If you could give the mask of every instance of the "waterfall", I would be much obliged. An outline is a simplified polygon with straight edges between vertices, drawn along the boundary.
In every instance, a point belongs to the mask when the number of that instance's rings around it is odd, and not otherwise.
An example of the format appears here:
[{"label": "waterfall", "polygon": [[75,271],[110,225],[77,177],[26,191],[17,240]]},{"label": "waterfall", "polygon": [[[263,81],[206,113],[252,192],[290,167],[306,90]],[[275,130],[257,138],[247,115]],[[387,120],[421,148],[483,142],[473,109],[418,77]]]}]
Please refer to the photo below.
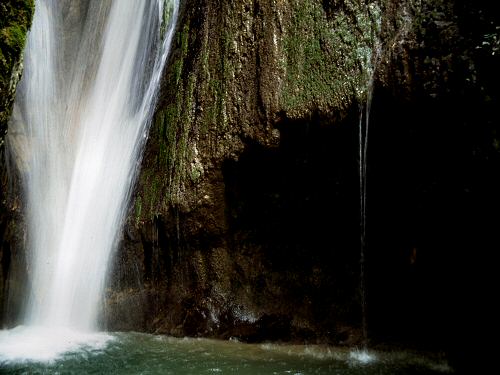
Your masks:
[{"label": "waterfall", "polygon": [[8,146],[22,179],[27,227],[28,295],[23,320],[24,326],[63,327],[86,332],[96,330],[108,265],[117,246],[156,100],[161,76],[169,51],[178,13],[179,0],[110,0],[100,1],[78,0],[37,0],[34,19],[26,47],[24,73],[18,89],[13,118],[10,124]]}]

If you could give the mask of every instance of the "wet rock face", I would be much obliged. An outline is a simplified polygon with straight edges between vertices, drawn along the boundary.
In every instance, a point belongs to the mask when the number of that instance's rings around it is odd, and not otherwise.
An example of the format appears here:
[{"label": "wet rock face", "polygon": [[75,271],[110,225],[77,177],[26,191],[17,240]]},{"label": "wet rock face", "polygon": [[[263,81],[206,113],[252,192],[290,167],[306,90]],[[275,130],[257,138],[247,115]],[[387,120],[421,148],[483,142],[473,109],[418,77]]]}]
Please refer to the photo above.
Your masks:
[{"label": "wet rock face", "polygon": [[11,110],[17,83],[19,81],[22,69],[22,53],[26,39],[26,34],[31,22],[34,9],[34,5],[32,0],[5,0],[0,6],[0,133],[0,142],[2,144]]},{"label": "wet rock face", "polygon": [[[375,70],[368,154],[367,281],[369,329],[372,339],[444,348],[455,337],[453,311],[458,308],[461,272],[467,268],[467,248],[481,232],[481,252],[496,243],[484,220],[476,221],[487,201],[493,211],[497,206],[495,174],[498,164],[497,72],[498,18],[486,2],[434,0],[418,1],[304,1],[242,1],[185,3],[158,113],[153,125],[124,241],[110,285],[109,325],[124,328],[138,328],[178,335],[233,337],[248,340],[282,339],[354,344],[360,340],[358,135],[359,111],[366,99],[366,83]],[[136,321],[115,320],[138,295],[144,308]]]},{"label": "wet rock face", "polygon": [[[9,185],[7,180],[6,165],[4,154],[4,138],[7,131],[7,123],[11,113],[17,84],[21,76],[22,70],[22,52],[26,39],[26,35],[32,20],[34,5],[32,0],[7,0],[1,2],[0,7],[0,266],[0,306],[3,306],[6,298],[6,291],[7,275],[18,258],[22,258],[22,254],[18,254],[16,243],[20,243],[20,233],[16,225],[14,217],[18,217],[20,204],[14,193],[8,198],[6,192]],[[0,307],[0,322],[4,311]]]},{"label": "wet rock face", "polygon": [[9,119],[16,90],[16,86],[21,76],[22,68],[22,53],[26,39],[26,34],[31,22],[33,15],[34,5],[32,0],[11,1],[7,0],[2,2],[0,6],[0,145],[3,145],[4,136],[7,129],[7,122]]},{"label": "wet rock face", "polygon": [[369,70],[372,44],[380,30],[380,7],[375,3],[346,2],[336,11],[326,11],[321,1],[207,2],[185,5],[159,109],[153,126],[125,239],[110,288],[110,325],[121,324],[114,318],[126,310],[128,296],[142,295],[147,302],[152,292],[157,302],[149,320],[138,317],[137,325],[145,323],[147,329],[181,335],[243,336],[253,340],[266,338],[262,327],[277,325],[287,333],[281,339],[346,340],[345,326],[356,326],[360,319],[358,295],[357,202],[356,130],[358,101],[363,98]]}]

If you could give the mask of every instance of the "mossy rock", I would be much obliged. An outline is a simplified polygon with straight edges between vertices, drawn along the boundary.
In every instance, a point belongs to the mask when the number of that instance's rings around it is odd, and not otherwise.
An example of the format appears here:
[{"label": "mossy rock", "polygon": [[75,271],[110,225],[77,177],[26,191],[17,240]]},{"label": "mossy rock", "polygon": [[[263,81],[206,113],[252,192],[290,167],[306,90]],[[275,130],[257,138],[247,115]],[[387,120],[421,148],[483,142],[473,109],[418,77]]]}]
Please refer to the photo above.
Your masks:
[{"label": "mossy rock", "polygon": [[10,116],[16,86],[20,77],[22,54],[26,41],[27,33],[30,26],[34,11],[34,0],[5,0],[0,5],[0,144],[2,146],[8,120]]}]

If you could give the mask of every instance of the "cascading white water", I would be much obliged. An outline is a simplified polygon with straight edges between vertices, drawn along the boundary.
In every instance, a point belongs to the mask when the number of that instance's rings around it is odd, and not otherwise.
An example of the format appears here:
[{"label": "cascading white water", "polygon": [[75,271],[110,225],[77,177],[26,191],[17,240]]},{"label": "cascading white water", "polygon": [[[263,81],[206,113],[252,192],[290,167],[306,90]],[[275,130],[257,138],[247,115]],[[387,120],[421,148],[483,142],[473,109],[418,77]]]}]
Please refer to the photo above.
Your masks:
[{"label": "cascading white water", "polygon": [[[118,241],[156,99],[161,75],[167,58],[179,8],[179,0],[108,0],[100,1],[78,0],[37,0],[35,14],[26,49],[24,74],[18,90],[8,144],[22,176],[28,225],[28,243],[27,247],[29,295],[24,320],[25,326],[61,327],[84,331],[95,330],[108,265]],[[0,357],[4,346],[0,335]]]}]

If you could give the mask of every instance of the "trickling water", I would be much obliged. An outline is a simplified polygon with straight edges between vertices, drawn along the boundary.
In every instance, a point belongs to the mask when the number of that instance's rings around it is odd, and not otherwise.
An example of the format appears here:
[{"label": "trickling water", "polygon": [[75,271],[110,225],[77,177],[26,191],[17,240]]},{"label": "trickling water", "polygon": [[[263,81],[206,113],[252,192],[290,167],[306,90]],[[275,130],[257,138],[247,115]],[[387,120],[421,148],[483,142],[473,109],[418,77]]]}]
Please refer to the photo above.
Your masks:
[{"label": "trickling water", "polygon": [[360,200],[360,290],[361,298],[362,320],[362,327],[363,343],[366,349],[368,337],[367,322],[367,314],[366,309],[367,305],[366,298],[365,273],[366,228],[366,211],[367,189],[367,154],[369,127],[369,121],[373,92],[373,88],[374,72],[372,72],[367,85],[366,100],[365,105],[360,105],[359,126],[359,156]]},{"label": "trickling water", "polygon": [[23,320],[26,326],[63,327],[84,331],[96,330],[98,313],[109,262],[118,241],[156,99],[161,75],[166,61],[177,17],[179,0],[107,0],[103,1],[73,0],[38,0],[33,23],[26,48],[24,74],[18,90],[8,146],[21,173],[25,199],[28,230],[27,252],[29,293]]}]

